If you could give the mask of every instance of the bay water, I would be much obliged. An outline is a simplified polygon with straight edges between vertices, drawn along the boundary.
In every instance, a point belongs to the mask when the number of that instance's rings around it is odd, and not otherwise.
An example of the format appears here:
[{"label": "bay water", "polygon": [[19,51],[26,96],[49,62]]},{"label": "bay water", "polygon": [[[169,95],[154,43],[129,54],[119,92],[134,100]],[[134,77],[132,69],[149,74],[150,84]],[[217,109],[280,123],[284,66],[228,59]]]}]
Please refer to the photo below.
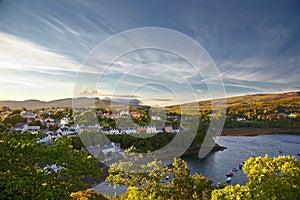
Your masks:
[{"label": "bay water", "polygon": [[[239,169],[239,164],[242,163],[251,157],[263,156],[268,155],[271,157],[275,157],[281,155],[285,155],[296,156],[298,160],[300,157],[296,154],[300,151],[300,135],[280,134],[267,134],[269,135],[246,136],[220,136],[215,138],[218,144],[227,148],[222,151],[210,152],[205,158],[199,159],[197,154],[182,156],[182,159],[188,162],[192,174],[199,173],[212,180],[216,184],[225,182],[226,177],[226,173],[232,172],[232,168],[238,168],[238,170],[233,172],[233,176],[231,182],[228,184],[234,185],[238,184],[243,185],[247,183],[247,178],[242,169]],[[112,194],[116,193],[120,194],[126,191],[126,187],[123,186],[115,188],[104,181],[96,186],[94,189],[104,194],[108,193]]]}]

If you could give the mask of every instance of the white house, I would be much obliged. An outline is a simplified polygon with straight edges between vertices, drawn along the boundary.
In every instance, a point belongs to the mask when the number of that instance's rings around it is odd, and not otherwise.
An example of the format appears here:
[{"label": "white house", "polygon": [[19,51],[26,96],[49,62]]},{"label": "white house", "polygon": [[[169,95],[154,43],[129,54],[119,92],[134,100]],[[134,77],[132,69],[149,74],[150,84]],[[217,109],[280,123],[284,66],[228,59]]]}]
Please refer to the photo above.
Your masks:
[{"label": "white house", "polygon": [[55,125],[55,120],[53,118],[49,117],[45,119],[46,126],[49,127],[50,125],[53,126]]},{"label": "white house", "polygon": [[161,117],[159,116],[151,116],[151,120],[157,121],[161,121]]},{"label": "white house", "polygon": [[112,144],[101,146],[100,148],[103,154],[106,155],[109,153],[113,153],[116,152],[116,149],[114,145],[113,144],[115,143],[110,143]]},{"label": "white house", "polygon": [[86,150],[95,157],[96,157],[101,153],[105,156],[109,155],[107,154],[112,154],[118,152],[122,151],[121,150],[120,145],[119,143],[111,142],[113,143],[101,146],[99,144],[97,145],[86,147]]},{"label": "white house", "polygon": [[118,129],[110,129],[109,133],[112,134],[120,134],[120,130]]},{"label": "white house", "polygon": [[47,164],[44,168],[44,169],[48,175],[49,174],[52,172],[58,173],[57,172],[62,170],[66,168],[64,167],[59,165],[53,164]]},{"label": "white house", "polygon": [[146,129],[146,133],[150,134],[157,133],[156,127],[154,126],[147,126]]},{"label": "white house", "polygon": [[90,125],[88,126],[80,126],[80,131],[85,130],[101,130],[101,126],[99,125],[93,125],[95,126]]},{"label": "white house", "polygon": [[34,118],[38,115],[37,114],[29,111],[22,111],[20,114],[20,116],[27,118]]},{"label": "white house", "polygon": [[66,117],[64,117],[60,120],[60,124],[63,125],[68,125],[70,123],[70,119]]},{"label": "white house", "polygon": [[287,116],[290,118],[297,118],[297,113],[292,113]]},{"label": "white house", "polygon": [[69,135],[77,135],[79,133],[80,129],[79,125],[74,126],[76,125],[74,125],[70,127],[69,130]]},{"label": "white house", "polygon": [[237,116],[236,121],[246,121],[246,118],[242,118],[238,117]]},{"label": "white house", "polygon": [[63,135],[69,135],[69,128],[68,127],[64,127],[64,126],[60,128],[55,132],[60,134]]},{"label": "white house", "polygon": [[50,135],[53,141],[62,137],[62,133],[58,132],[54,132],[50,131],[45,134]]},{"label": "white house", "polygon": [[172,132],[175,133],[179,133],[180,131],[180,129],[178,128],[173,128]]},{"label": "white house", "polygon": [[136,134],[136,128],[134,127],[129,127],[127,128],[122,128],[120,132],[123,134]]},{"label": "white house", "polygon": [[34,134],[38,132],[40,130],[40,126],[31,126],[25,125],[22,130],[24,131],[22,132],[28,131]]},{"label": "white house", "polygon": [[129,111],[121,111],[119,115],[121,116],[119,117],[128,118],[130,114],[129,115]]},{"label": "white house", "polygon": [[46,137],[42,138],[43,139],[38,139],[37,142],[40,143],[51,143],[53,141],[52,136],[51,134],[47,134]]}]

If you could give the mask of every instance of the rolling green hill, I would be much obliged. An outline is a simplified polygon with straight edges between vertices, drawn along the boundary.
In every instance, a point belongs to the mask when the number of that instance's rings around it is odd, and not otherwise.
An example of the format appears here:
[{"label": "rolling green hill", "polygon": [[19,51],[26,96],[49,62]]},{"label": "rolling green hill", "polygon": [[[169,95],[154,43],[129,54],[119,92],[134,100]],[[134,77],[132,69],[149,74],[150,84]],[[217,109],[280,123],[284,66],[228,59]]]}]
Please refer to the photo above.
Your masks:
[{"label": "rolling green hill", "polygon": [[[261,106],[269,104],[277,104],[286,105],[288,104],[297,106],[297,104],[300,108],[300,92],[287,92],[289,93],[271,94],[259,94],[240,96],[234,97],[230,97],[226,99],[226,108],[238,107],[242,107],[252,105]],[[168,112],[172,112],[181,113],[181,108],[183,108],[193,114],[197,113],[199,110],[210,110],[211,108],[211,102],[212,101],[209,100],[205,101],[199,101],[199,108],[197,108],[195,103],[189,103],[181,105],[178,105],[168,106],[165,108]],[[218,101],[217,99],[216,102]]]}]

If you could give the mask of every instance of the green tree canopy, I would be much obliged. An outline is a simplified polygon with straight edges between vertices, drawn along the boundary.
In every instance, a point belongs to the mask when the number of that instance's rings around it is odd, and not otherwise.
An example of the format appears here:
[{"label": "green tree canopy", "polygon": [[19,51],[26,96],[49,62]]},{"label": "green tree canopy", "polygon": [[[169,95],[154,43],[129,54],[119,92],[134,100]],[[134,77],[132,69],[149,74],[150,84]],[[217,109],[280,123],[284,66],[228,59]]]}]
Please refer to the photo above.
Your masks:
[{"label": "green tree canopy", "polygon": [[95,112],[96,111],[90,110],[86,110],[88,111],[73,113],[74,117],[74,122],[77,124],[82,125],[86,125],[86,126],[90,125],[94,125],[98,123],[97,118]]},{"label": "green tree canopy", "polygon": [[212,194],[212,199],[216,200],[219,199],[260,199],[264,200],[275,199],[284,199],[288,200],[295,199],[299,199],[300,195],[300,163],[295,157],[285,156],[280,156],[275,158],[271,158],[266,155],[265,157],[250,158],[246,162],[243,168],[248,178],[248,183],[244,186],[237,185],[235,186],[228,186],[223,189],[218,190],[214,190]]},{"label": "green tree canopy", "polygon": [[3,123],[13,125],[13,126],[17,124],[18,123],[22,123],[27,122],[27,119],[20,116],[20,114],[12,114],[14,115],[10,115],[6,117],[2,120]]},{"label": "green tree canopy", "polygon": [[70,193],[84,189],[83,177],[87,175],[94,176],[100,175],[100,169],[98,168],[95,160],[84,152],[80,150],[74,150],[72,147],[70,138],[65,137],[56,141],[52,146],[46,146],[42,143],[36,143],[37,135],[33,135],[29,133],[19,134],[9,132],[1,127],[0,140],[1,149],[0,154],[0,199],[70,199]]},{"label": "green tree canopy", "polygon": [[107,179],[110,182],[116,186],[120,185],[124,185],[128,187],[128,190],[119,199],[130,199],[134,200],[147,199],[151,200],[164,199],[169,199],[173,200],[178,199],[203,199],[209,195],[212,181],[199,174],[191,175],[187,162],[180,159],[175,159],[171,167],[160,167],[160,162],[155,160],[146,163],[142,165],[143,172],[140,173],[134,172],[134,164],[140,162],[141,157],[132,157],[130,160],[111,165]]}]

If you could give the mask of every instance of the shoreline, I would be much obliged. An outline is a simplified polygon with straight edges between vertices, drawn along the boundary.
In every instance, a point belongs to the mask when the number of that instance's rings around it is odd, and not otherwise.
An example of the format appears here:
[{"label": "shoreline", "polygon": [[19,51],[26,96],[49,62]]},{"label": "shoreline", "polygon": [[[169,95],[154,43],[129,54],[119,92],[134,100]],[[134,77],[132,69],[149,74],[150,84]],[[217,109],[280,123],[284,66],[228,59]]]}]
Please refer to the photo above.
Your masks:
[{"label": "shoreline", "polygon": [[293,134],[300,135],[300,129],[296,129],[278,128],[237,128],[235,129],[223,129],[221,135],[222,136],[254,136],[264,134]]},{"label": "shoreline", "polygon": [[[221,135],[219,136],[254,136],[268,134],[287,134],[300,135],[300,129],[296,129],[276,128],[237,128],[235,129],[223,129]],[[183,156],[186,155],[197,154],[199,151],[201,147],[201,145],[196,145],[198,146],[190,147],[188,148],[183,155]],[[221,151],[227,149],[227,147],[220,146],[217,142],[211,151],[213,152],[216,151]]]},{"label": "shoreline", "polygon": [[[254,136],[266,134],[293,134],[300,135],[300,129],[294,129],[274,128],[267,128],[269,129],[263,128],[265,129],[257,128],[253,129],[249,128],[249,129],[242,128],[239,128],[235,129],[223,129],[221,135],[222,136]],[[103,163],[98,163],[98,166],[103,169],[102,173],[100,177],[100,181],[96,181],[97,184],[101,183],[105,180],[108,175],[108,168],[107,166],[102,164]],[[202,145],[198,145],[193,147],[189,147],[182,156],[190,155],[198,153]],[[216,143],[212,149],[211,152],[221,151],[227,149],[227,147],[220,146],[220,145]],[[90,183],[90,185],[94,185],[92,184]]]}]

